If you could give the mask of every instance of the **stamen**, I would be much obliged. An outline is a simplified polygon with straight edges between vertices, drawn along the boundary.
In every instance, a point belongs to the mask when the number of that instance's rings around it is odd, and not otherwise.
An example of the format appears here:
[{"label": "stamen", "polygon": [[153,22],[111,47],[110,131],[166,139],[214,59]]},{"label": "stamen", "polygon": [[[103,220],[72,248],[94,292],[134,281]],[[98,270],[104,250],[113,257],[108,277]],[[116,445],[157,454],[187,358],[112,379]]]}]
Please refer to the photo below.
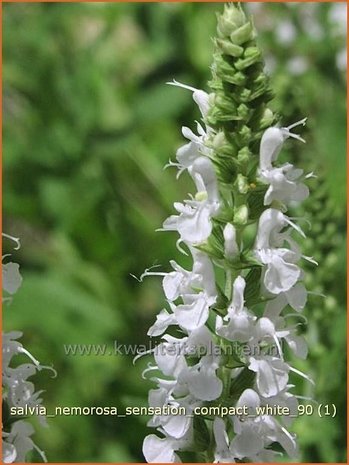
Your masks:
[{"label": "stamen", "polygon": [[304,126],[306,122],[307,118],[303,118],[303,119],[287,127],[285,127],[281,128],[281,131],[284,132],[287,137],[291,137],[300,141],[304,143],[306,142],[302,137],[289,131],[296,126],[302,125]]},{"label": "stamen", "polygon": [[136,361],[142,357],[148,354],[155,352],[156,348],[152,349],[150,349],[146,351],[140,353],[136,356],[134,357],[132,362],[133,364],[134,366],[136,362]]},{"label": "stamen", "polygon": [[41,457],[44,462],[46,463],[48,462],[45,454],[36,444],[32,442],[33,446],[33,447],[38,453]]},{"label": "stamen", "polygon": [[319,177],[312,172],[308,173],[306,176],[305,174],[305,179],[312,178],[317,178]]},{"label": "stamen", "polygon": [[32,356],[32,354],[24,348],[22,347],[18,347],[17,351],[26,355],[31,359],[36,366],[40,366],[40,362]]},{"label": "stamen", "polygon": [[308,381],[314,386],[315,386],[315,382],[310,378],[302,372],[301,371],[294,368],[290,366],[290,371],[291,371],[297,374],[302,377]]},{"label": "stamen", "polygon": [[306,318],[303,314],[297,313],[290,313],[286,315],[283,318],[285,319],[289,317],[300,317],[298,318],[303,319],[304,323],[304,324],[308,324],[308,321],[307,316]]},{"label": "stamen", "polygon": [[306,117],[301,120],[297,121],[297,122],[292,124],[285,128],[288,130],[293,129],[295,127],[300,125],[305,126],[307,119],[307,117]]},{"label": "stamen", "polygon": [[313,291],[308,291],[308,294],[313,295],[320,297],[327,298],[327,296],[326,295],[319,292]]},{"label": "stamen", "polygon": [[148,368],[147,368],[143,371],[141,376],[142,376],[143,379],[147,379],[146,378],[144,375],[148,372],[156,370],[158,370],[158,368],[155,364],[155,366],[152,366],[149,362],[148,364]]},{"label": "stamen", "polygon": [[298,395],[294,395],[294,397],[297,397],[295,398],[305,400],[315,403],[317,405],[320,403],[316,400],[310,397]]},{"label": "stamen", "polygon": [[13,249],[15,250],[19,250],[21,246],[20,243],[20,239],[18,238],[16,238],[5,233],[2,233],[2,236],[15,242],[18,245]]},{"label": "stamen", "polygon": [[174,79],[173,80],[172,82],[166,82],[166,84],[183,88],[189,90],[193,92],[199,90],[191,86],[184,84],[183,84],[179,82]]},{"label": "stamen", "polygon": [[180,245],[181,242],[184,242],[180,239],[179,238],[176,242],[176,248],[182,253],[187,256],[189,256],[189,255]]},{"label": "stamen", "polygon": [[173,162],[170,158],[168,162],[163,168],[163,170],[165,170],[170,167],[175,167],[179,168],[181,165],[179,163]]},{"label": "stamen", "polygon": [[285,217],[285,221],[291,226],[304,238],[306,238],[306,236],[302,229],[297,225],[290,220],[289,218]]},{"label": "stamen", "polygon": [[284,359],[283,354],[280,343],[275,333],[273,336],[273,338],[276,344],[280,357],[283,362]]},{"label": "stamen", "polygon": [[309,262],[317,266],[319,265],[317,261],[311,257],[303,255],[302,254],[302,258],[303,258]]}]

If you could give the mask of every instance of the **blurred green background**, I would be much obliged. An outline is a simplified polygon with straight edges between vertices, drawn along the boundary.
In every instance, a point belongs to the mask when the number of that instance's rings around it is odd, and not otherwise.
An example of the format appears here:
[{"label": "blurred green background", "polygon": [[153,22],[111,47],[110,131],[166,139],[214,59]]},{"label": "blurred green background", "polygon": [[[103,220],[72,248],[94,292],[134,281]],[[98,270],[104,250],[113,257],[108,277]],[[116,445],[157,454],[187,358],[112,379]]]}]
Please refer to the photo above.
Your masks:
[{"label": "blurred green background", "polygon": [[[164,85],[172,78],[207,90],[215,31],[215,12],[222,12],[222,3],[179,3],[119,4],[115,3],[37,4],[4,4],[3,25],[3,231],[21,238],[22,248],[12,256],[20,264],[24,282],[11,304],[3,309],[4,330],[24,330],[23,344],[44,364],[53,364],[59,375],[53,381],[45,371],[38,376],[37,387],[45,390],[45,405],[51,410],[56,406],[145,406],[151,382],[141,379],[141,372],[150,360],[146,356],[133,366],[131,356],[65,356],[63,343],[112,344],[114,340],[128,344],[148,344],[147,330],[164,304],[160,281],[152,277],[139,284],[129,273],[139,276],[145,268],[158,263],[166,270],[172,257],[185,264],[175,248],[175,235],[153,232],[172,211],[172,203],[185,197],[193,188],[185,175],[176,183],[174,170],[162,168],[183,142],[180,125],[193,126],[199,114],[188,92]],[[345,304],[346,108],[346,5],[342,3],[273,4],[261,3],[245,5],[252,12],[276,96],[273,106],[286,126],[308,115],[305,146],[297,143],[286,145],[285,157],[307,171],[315,171],[318,177],[311,181],[311,198],[293,216],[305,216],[313,225],[300,221],[308,236],[302,247],[319,262],[319,268],[306,267],[308,289],[327,296],[311,295],[305,312],[309,324],[303,326],[311,351],[306,362],[294,361],[296,367],[309,373],[316,381],[316,389],[295,377],[298,393],[313,396],[320,402],[337,404],[336,418],[314,416],[297,419],[294,429],[299,435],[302,462],[345,462],[346,334]],[[35,440],[51,462],[97,462],[144,461],[141,452],[142,439],[149,431],[144,417],[117,419],[110,416],[63,416],[48,420],[49,428],[38,430]],[[5,251],[10,251],[10,244],[4,243]]]}]

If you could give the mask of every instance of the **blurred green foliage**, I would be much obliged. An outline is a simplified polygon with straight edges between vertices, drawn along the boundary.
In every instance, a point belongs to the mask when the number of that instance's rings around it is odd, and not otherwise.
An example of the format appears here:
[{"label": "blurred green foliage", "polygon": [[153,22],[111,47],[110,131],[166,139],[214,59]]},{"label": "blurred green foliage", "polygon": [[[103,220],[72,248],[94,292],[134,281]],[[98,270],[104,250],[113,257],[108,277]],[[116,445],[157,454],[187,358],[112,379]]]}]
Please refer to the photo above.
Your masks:
[{"label": "blurred green foliage", "polygon": [[[221,3],[182,3],[119,4],[115,3],[37,4],[4,4],[3,31],[3,108],[4,232],[21,238],[22,248],[12,258],[20,263],[24,281],[12,304],[4,309],[4,329],[24,330],[24,344],[44,364],[53,363],[59,377],[53,381],[43,372],[37,386],[46,390],[45,401],[49,410],[57,406],[113,406],[146,405],[150,381],[141,380],[141,373],[149,359],[145,357],[133,365],[131,356],[65,356],[63,344],[75,343],[98,344],[148,344],[147,329],[164,303],[160,282],[150,277],[140,285],[130,274],[140,275],[145,268],[158,263],[167,271],[169,259],[176,258],[185,265],[186,260],[178,256],[173,235],[153,232],[171,212],[173,201],[183,199],[192,186],[184,177],[176,183],[174,171],[162,169],[181,142],[180,125],[191,125],[199,117],[189,93],[164,85],[173,78],[207,90],[216,12],[221,10]],[[286,156],[308,171],[315,171],[319,178],[311,180],[312,193],[304,208],[293,213],[311,220],[312,230],[302,223],[308,235],[304,249],[318,261],[320,267],[306,266],[308,289],[327,296],[310,295],[306,313],[308,324],[303,326],[310,346],[310,357],[296,367],[310,373],[317,382],[315,390],[307,383],[295,377],[298,393],[314,396],[319,402],[338,405],[337,418],[302,417],[294,424],[300,440],[302,462],[345,462],[345,342],[346,338],[345,309],[345,139],[346,124],[344,52],[345,48],[344,4],[261,4],[246,5],[255,14],[255,22],[276,96],[274,106],[286,125],[308,115],[307,146],[292,145]],[[49,420],[49,428],[37,431],[36,440],[52,462],[99,462],[142,461],[141,444],[147,431],[145,418],[137,416],[121,419],[105,416],[62,416]],[[10,245],[4,243],[5,251],[10,251]]]}]

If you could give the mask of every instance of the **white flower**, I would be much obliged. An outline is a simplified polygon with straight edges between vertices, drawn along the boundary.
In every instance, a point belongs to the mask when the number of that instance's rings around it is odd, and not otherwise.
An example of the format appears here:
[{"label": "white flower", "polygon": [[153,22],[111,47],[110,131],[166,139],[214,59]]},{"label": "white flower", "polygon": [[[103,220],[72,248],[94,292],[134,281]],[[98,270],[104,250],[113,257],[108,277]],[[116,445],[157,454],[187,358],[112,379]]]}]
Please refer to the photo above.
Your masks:
[{"label": "white flower", "polygon": [[152,434],[147,436],[144,440],[143,445],[143,454],[145,458],[148,463],[182,463],[176,453],[175,455],[175,450],[178,450],[178,441],[170,437],[159,438],[157,435]]},{"label": "white flower", "polygon": [[22,281],[22,278],[19,272],[19,266],[17,263],[9,262],[10,263],[2,264],[2,269],[3,289],[10,294],[15,294],[21,285]]},{"label": "white flower", "polygon": [[[228,309],[228,313],[223,319],[218,315],[216,319],[216,333],[231,341],[247,342],[252,337],[253,325],[255,318],[244,306],[244,298],[245,280],[240,276],[234,281],[233,288],[233,299]],[[223,323],[227,322],[227,324]]]},{"label": "white flower", "polygon": [[[203,253],[191,247],[191,251],[194,261],[193,269],[191,272],[186,270],[180,266],[174,261],[170,262],[174,271],[167,273],[146,271],[142,276],[153,275],[158,275],[163,276],[163,288],[170,305],[172,313],[164,309],[157,315],[156,321],[152,327],[148,330],[148,335],[153,336],[161,335],[171,325],[178,324],[183,328],[190,331],[204,325],[209,315],[209,308],[216,301],[217,295],[213,266],[211,260]],[[176,306],[173,302],[179,298],[184,302]]]},{"label": "white flower", "polygon": [[184,204],[176,202],[174,206],[179,215],[173,215],[163,222],[163,230],[178,231],[180,235],[181,240],[194,244],[200,244],[208,238],[212,231],[211,216],[211,208],[206,199],[199,201],[196,200],[188,201]]},{"label": "white flower", "polygon": [[236,240],[236,230],[234,226],[230,223],[227,223],[224,228],[223,232],[224,242],[224,254],[226,259],[231,260],[238,256],[239,252],[239,248],[237,243]]},{"label": "white flower", "polygon": [[[174,206],[179,215],[173,215],[166,220],[163,225],[163,230],[174,230],[179,232],[181,240],[189,244],[199,244],[206,240],[211,234],[212,228],[211,218],[217,214],[220,206],[216,175],[213,164],[209,158],[211,151],[206,145],[206,139],[211,130],[208,126],[205,129],[197,122],[197,130],[199,135],[195,135],[189,128],[185,127],[182,128],[183,135],[190,141],[178,150],[176,155],[178,163],[169,162],[169,166],[177,166],[179,170],[178,176],[186,169],[193,179],[197,189],[197,193],[194,199],[186,200],[182,203],[175,203]],[[205,117],[209,108],[209,95],[203,91],[174,81],[171,85],[175,85],[192,91],[194,100],[198,105],[203,117]]]},{"label": "white flower", "polygon": [[282,234],[281,231],[285,226],[290,225],[303,235],[302,231],[287,218],[283,213],[275,209],[271,208],[264,211],[260,217],[255,245],[255,252],[257,257],[265,266],[263,281],[266,289],[273,294],[279,294],[290,290],[297,282],[301,276],[301,270],[296,264],[300,257],[298,251],[288,249],[282,246],[285,241],[290,242],[289,234]]},{"label": "white flower", "polygon": [[280,392],[286,387],[288,380],[289,366],[277,357],[264,355],[257,358],[253,357],[250,357],[249,364],[249,369],[257,373],[256,383],[259,393],[264,397],[269,397],[277,395]]},{"label": "white flower", "polygon": [[267,340],[269,338],[276,343],[281,357],[282,355],[281,345],[279,343],[279,339],[284,338],[287,343],[296,356],[302,359],[305,359],[308,351],[306,342],[303,336],[298,336],[295,327],[286,328],[285,320],[283,317],[279,317],[274,321],[266,317],[262,317],[257,322],[255,326],[254,336],[257,341]]},{"label": "white flower", "polygon": [[293,252],[285,248],[279,248],[275,249],[259,250],[258,257],[263,264],[267,265],[264,275],[264,284],[267,290],[273,294],[278,294],[289,290],[299,279],[301,271],[299,267],[293,263],[295,260],[295,256]]},{"label": "white flower", "polygon": [[303,310],[307,300],[307,292],[304,285],[299,282],[292,287],[292,288],[285,292],[280,293],[277,297],[267,302],[264,313],[264,316],[268,317],[273,320],[276,318],[285,307],[286,305],[290,305],[293,309],[299,312]]},{"label": "white flower", "polygon": [[174,206],[179,215],[173,215],[166,220],[163,225],[163,230],[174,230],[179,232],[181,240],[190,244],[199,244],[206,240],[210,235],[212,230],[212,224],[211,219],[218,213],[220,205],[218,198],[218,192],[216,176],[212,163],[207,157],[199,157],[193,164],[189,171],[196,185],[198,191],[194,199],[184,201],[184,204],[176,202]]},{"label": "white flower", "polygon": [[192,177],[196,185],[198,193],[202,192],[206,192],[208,199],[212,204],[216,204],[217,211],[219,207],[219,197],[217,181],[216,173],[213,164],[210,159],[204,156],[200,156],[202,157],[197,158],[190,169],[188,171]]},{"label": "white flower", "polygon": [[155,354],[154,352],[155,361],[158,367],[165,375],[172,376],[176,377],[185,366],[186,368],[186,363],[183,348],[188,340],[187,336],[181,339],[168,335],[164,335],[163,338],[164,341],[155,348]]},{"label": "white flower", "polygon": [[216,299],[217,295],[213,266],[211,260],[203,253],[191,247],[191,252],[194,260],[193,269],[191,272],[186,270],[172,260],[170,263],[174,271],[169,273],[146,273],[149,275],[154,274],[163,275],[163,288],[167,299],[172,302],[181,297],[193,294],[197,290],[203,290],[209,298]]},{"label": "white flower", "polygon": [[235,463],[234,458],[230,449],[229,439],[226,431],[224,419],[216,417],[213,423],[213,430],[216,446],[214,456],[215,458],[214,463]]},{"label": "white flower", "polygon": [[[182,133],[184,137],[190,141],[190,142],[179,148],[176,153],[177,163],[170,162],[167,166],[177,166],[179,170],[177,177],[186,169],[189,171],[197,158],[203,155],[209,156],[213,151],[207,147],[205,143],[208,135],[211,131],[210,127],[206,125],[206,129],[203,128],[201,124],[197,122],[197,135],[190,129],[187,127],[182,127]],[[169,84],[193,91],[193,98],[200,110],[202,117],[205,118],[209,108],[209,95],[204,91],[180,83],[176,81],[166,83]]]},{"label": "white flower", "polygon": [[2,448],[3,462],[6,463],[13,463],[15,460],[17,456],[17,453],[15,447],[4,440],[2,442]]},{"label": "white flower", "polygon": [[176,157],[178,162],[179,163],[171,162],[171,160],[167,166],[176,166],[178,170],[177,178],[182,174],[184,170],[190,170],[194,163],[196,159],[204,155],[210,156],[211,150],[205,146],[205,141],[207,137],[207,133],[206,132],[200,123],[197,123],[197,129],[198,135],[193,132],[190,128],[186,127],[182,127],[182,133],[185,138],[189,140],[189,142],[179,148],[176,153]]},{"label": "white flower", "polygon": [[309,194],[309,189],[301,181],[303,178],[303,171],[299,169],[295,169],[291,164],[287,163],[279,167],[273,167],[272,164],[276,160],[284,142],[287,138],[292,137],[305,142],[299,135],[290,132],[290,129],[300,124],[305,125],[306,117],[304,119],[286,128],[270,127],[264,133],[261,140],[260,149],[260,153],[259,176],[261,181],[270,185],[265,195],[264,204],[269,205],[275,200],[288,204],[290,201],[299,202],[305,199]]},{"label": "white flower", "polygon": [[197,399],[205,401],[211,401],[216,399],[221,395],[223,387],[223,383],[216,375],[216,371],[219,366],[219,357],[211,354],[203,356],[200,360],[199,363],[191,367],[189,367],[181,373],[179,379],[186,383],[191,394]]},{"label": "white flower", "polygon": [[309,195],[309,190],[307,186],[299,181],[303,174],[303,170],[294,169],[292,164],[287,163],[282,166],[277,168],[273,168],[268,170],[260,171],[260,179],[264,182],[270,185],[265,195],[264,202],[265,205],[270,205],[275,200],[287,204],[292,201],[295,202],[300,202],[306,199]]},{"label": "white flower", "polygon": [[266,130],[263,134],[261,141],[260,148],[260,165],[259,163],[260,170],[268,170],[272,168],[272,163],[276,161],[285,140],[291,137],[301,141],[306,142],[298,135],[290,132],[291,129],[299,125],[305,125],[307,117],[301,120],[287,127],[271,127]]},{"label": "white flower", "polygon": [[201,293],[189,295],[185,297],[185,303],[179,305],[174,309],[174,313],[177,323],[183,328],[189,331],[202,327],[206,322],[209,316],[209,308],[213,301],[208,298],[205,292],[199,292]]},{"label": "white flower", "polygon": [[240,459],[258,454],[264,447],[264,442],[262,434],[263,424],[258,417],[255,417],[256,413],[256,409],[260,404],[260,400],[258,394],[251,389],[246,389],[241,395],[236,405],[237,407],[246,406],[251,416],[247,417],[240,417],[234,416],[233,419],[234,430],[236,435],[232,441],[230,448],[232,450],[235,457]]},{"label": "white flower", "polygon": [[158,336],[162,334],[167,330],[168,326],[175,324],[177,322],[174,314],[172,313],[168,313],[166,309],[162,309],[158,315],[156,317],[156,321],[149,329],[147,333],[149,336],[153,337]]},{"label": "white flower", "polygon": [[261,405],[276,405],[282,408],[287,407],[289,410],[289,415],[284,415],[280,416],[280,421],[286,426],[290,426],[298,415],[298,405],[299,403],[297,397],[292,394],[293,393],[288,392],[288,389],[294,387],[291,385],[287,385],[285,389],[274,396],[267,398],[263,398],[261,395]]},{"label": "white flower", "polygon": [[[13,463],[14,461],[19,462],[25,462],[27,453],[33,449],[37,451],[42,458],[44,462],[47,462],[44,452],[40,450],[32,440],[31,437],[35,432],[33,426],[29,422],[22,420],[18,420],[13,423],[9,434],[6,434],[6,441],[7,445],[5,448],[6,460],[9,460],[4,463]],[[12,449],[9,445],[13,445]]]},{"label": "white flower", "polygon": [[274,459],[276,455],[272,452],[265,448],[274,442],[279,442],[290,456],[294,456],[296,452],[296,448],[295,437],[293,436],[271,416],[265,415],[256,415],[256,410],[262,403],[259,395],[253,389],[246,389],[242,394],[237,402],[237,406],[247,406],[251,415],[247,417],[233,417],[234,430],[236,434],[230,446],[234,456],[240,459],[245,458],[250,458],[250,461],[261,461],[262,458],[267,459]]},{"label": "white flower", "polygon": [[183,437],[188,431],[192,423],[192,419],[190,416],[191,410],[189,402],[186,402],[186,398],[176,401],[171,395],[173,389],[170,385],[165,387],[161,386],[157,389],[150,390],[149,395],[149,407],[165,407],[163,406],[177,407],[184,406],[186,410],[186,415],[156,415],[148,422],[148,426],[153,427],[161,426],[168,435],[174,438],[179,439]]}]

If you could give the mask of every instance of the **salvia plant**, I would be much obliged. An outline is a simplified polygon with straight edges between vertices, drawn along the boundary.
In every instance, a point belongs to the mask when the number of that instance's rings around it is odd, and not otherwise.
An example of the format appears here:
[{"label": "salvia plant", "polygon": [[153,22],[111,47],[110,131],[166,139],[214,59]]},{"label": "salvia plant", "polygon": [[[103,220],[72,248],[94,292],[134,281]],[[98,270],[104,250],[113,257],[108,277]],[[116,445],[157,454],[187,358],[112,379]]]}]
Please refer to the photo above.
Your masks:
[{"label": "salvia plant", "polygon": [[[289,207],[306,199],[310,192],[304,182],[312,173],[307,175],[289,163],[281,164],[278,159],[284,143],[288,138],[305,141],[292,131],[296,126],[305,124],[306,118],[284,128],[268,106],[272,96],[252,21],[238,4],[228,4],[219,16],[209,93],[174,81],[170,84],[189,90],[201,113],[202,121],[197,123],[196,133],[184,126],[181,131],[188,142],[176,152],[177,161],[169,164],[178,168],[178,176],[186,170],[194,182],[196,191],[189,199],[173,204],[177,214],[171,216],[164,222],[162,230],[178,232],[177,247],[193,259],[192,271],[185,269],[174,261],[170,262],[173,271],[165,273],[147,270],[143,276],[160,274],[168,306],[160,312],[147,335],[163,339],[153,350],[155,363],[150,363],[144,374],[152,373],[156,387],[149,392],[149,404],[155,413],[147,425],[158,430],[144,439],[143,452],[147,462],[179,462],[194,457],[201,462],[272,462],[285,453],[291,458],[297,456],[297,439],[290,429],[292,417],[297,415],[298,397],[290,380],[291,373],[311,381],[308,376],[292,366],[289,361],[290,352],[304,360],[307,355],[307,346],[303,337],[297,333],[308,294],[303,283],[304,274],[300,266],[302,258],[316,264],[312,258],[303,255],[297,243],[297,235],[304,236],[303,229],[287,213]],[[259,408],[268,405],[289,407],[290,415],[263,414]]]},{"label": "salvia plant", "polygon": [[[33,356],[19,341],[22,336],[20,330],[2,333],[2,403],[3,407],[2,454],[3,463],[26,462],[27,454],[32,451],[36,451],[43,461],[47,461],[44,452],[33,442],[32,437],[35,432],[33,425],[24,416],[11,414],[11,409],[15,408],[16,412],[30,412],[32,416],[37,416],[41,425],[46,426],[46,418],[39,409],[42,404],[41,395],[43,391],[36,391],[33,383],[29,379],[39,371],[46,368],[56,373],[52,368],[41,365]],[[2,256],[2,269],[3,303],[9,303],[21,285],[22,279],[18,264],[8,260],[9,254]],[[15,251],[21,247],[18,239],[3,233],[3,238],[16,242]],[[28,362],[19,364],[16,360],[20,354],[28,358]]]}]

